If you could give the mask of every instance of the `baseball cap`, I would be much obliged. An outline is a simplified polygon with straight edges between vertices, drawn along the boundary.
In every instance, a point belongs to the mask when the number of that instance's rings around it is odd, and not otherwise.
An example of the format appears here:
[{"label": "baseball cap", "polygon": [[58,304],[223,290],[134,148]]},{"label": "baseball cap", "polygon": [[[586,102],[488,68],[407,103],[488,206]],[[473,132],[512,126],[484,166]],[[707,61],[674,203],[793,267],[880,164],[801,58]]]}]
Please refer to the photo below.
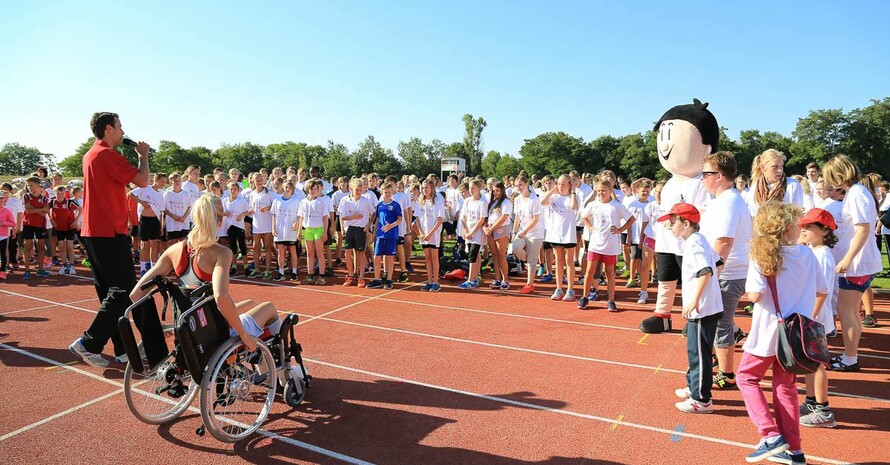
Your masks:
[{"label": "baseball cap", "polygon": [[670,220],[671,215],[675,215],[694,223],[700,223],[700,214],[697,208],[691,204],[683,202],[674,205],[668,214],[663,215],[656,220],[659,222]]},{"label": "baseball cap", "polygon": [[836,222],[830,212],[819,208],[814,208],[807,211],[805,215],[798,221],[798,225],[802,227],[809,224],[819,224],[833,231],[837,229]]}]

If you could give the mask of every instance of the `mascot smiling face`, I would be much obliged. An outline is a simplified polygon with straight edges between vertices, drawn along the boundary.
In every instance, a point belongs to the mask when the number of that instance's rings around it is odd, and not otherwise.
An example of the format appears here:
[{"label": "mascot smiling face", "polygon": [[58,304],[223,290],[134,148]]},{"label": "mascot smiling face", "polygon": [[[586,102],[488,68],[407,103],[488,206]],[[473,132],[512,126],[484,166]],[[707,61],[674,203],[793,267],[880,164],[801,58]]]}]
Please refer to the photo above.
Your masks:
[{"label": "mascot smiling face", "polygon": [[703,158],[717,149],[719,137],[719,127],[715,118],[707,108],[707,103],[702,104],[699,100],[695,99],[693,104],[681,105],[676,106],[667,111],[655,125],[654,130],[657,134],[657,149],[659,161],[663,167],[675,177],[684,178],[693,178],[701,173]]}]

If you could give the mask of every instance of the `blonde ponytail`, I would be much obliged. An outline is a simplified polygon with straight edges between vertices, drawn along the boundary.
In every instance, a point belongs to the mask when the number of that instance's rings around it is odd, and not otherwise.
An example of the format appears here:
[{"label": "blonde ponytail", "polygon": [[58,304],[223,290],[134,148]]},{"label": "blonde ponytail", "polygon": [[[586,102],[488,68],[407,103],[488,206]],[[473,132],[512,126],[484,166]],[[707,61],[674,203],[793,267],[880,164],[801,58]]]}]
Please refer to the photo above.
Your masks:
[{"label": "blonde ponytail", "polygon": [[221,199],[211,194],[203,194],[194,204],[191,211],[191,218],[193,225],[192,231],[188,233],[187,242],[189,247],[194,251],[209,247],[218,242],[218,236],[219,222],[223,214],[223,209]]}]

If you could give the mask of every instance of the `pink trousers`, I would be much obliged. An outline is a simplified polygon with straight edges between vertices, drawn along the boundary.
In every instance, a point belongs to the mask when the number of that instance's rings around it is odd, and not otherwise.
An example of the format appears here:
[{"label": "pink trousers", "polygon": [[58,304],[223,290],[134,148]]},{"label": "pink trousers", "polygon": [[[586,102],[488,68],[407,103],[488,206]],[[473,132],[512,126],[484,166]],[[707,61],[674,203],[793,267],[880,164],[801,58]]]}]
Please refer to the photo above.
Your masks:
[{"label": "pink trousers", "polygon": [[[748,415],[763,438],[771,436],[780,435],[788,442],[791,450],[801,450],[801,439],[799,421],[799,402],[796,381],[796,375],[786,372],[777,362],[775,356],[767,357],[761,357],[745,352],[742,356],[737,374],[737,384],[742,394]],[[760,383],[769,369],[772,370],[773,405],[775,417],[771,412]]]}]

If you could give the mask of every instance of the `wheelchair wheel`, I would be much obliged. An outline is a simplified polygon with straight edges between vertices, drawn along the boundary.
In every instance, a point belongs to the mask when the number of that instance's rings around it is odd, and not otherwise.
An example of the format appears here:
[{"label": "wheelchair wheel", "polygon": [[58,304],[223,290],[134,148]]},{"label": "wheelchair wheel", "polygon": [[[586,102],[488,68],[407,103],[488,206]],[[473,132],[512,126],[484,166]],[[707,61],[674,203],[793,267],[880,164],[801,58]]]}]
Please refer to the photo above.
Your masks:
[{"label": "wheelchair wheel", "polygon": [[277,378],[274,361],[270,349],[258,340],[256,352],[248,353],[241,343],[240,338],[236,336],[228,340],[214,353],[202,378],[200,400],[200,409],[205,428],[217,439],[224,442],[236,442],[253,434],[265,421],[275,397]]},{"label": "wheelchair wheel", "polygon": [[286,404],[292,407],[297,407],[305,399],[307,388],[306,382],[302,377],[297,379],[290,379],[287,381],[282,394],[284,400]]},{"label": "wheelchair wheel", "polygon": [[[164,360],[154,372],[142,374],[132,372],[132,367],[128,362],[124,377],[124,393],[127,405],[131,412],[141,421],[149,424],[158,425],[166,423],[179,417],[191,403],[197,391],[197,387],[188,372],[181,372],[176,362],[175,350]],[[174,336],[172,327],[164,326],[164,334],[168,347],[174,347]],[[142,342],[137,346],[142,353]]]}]

